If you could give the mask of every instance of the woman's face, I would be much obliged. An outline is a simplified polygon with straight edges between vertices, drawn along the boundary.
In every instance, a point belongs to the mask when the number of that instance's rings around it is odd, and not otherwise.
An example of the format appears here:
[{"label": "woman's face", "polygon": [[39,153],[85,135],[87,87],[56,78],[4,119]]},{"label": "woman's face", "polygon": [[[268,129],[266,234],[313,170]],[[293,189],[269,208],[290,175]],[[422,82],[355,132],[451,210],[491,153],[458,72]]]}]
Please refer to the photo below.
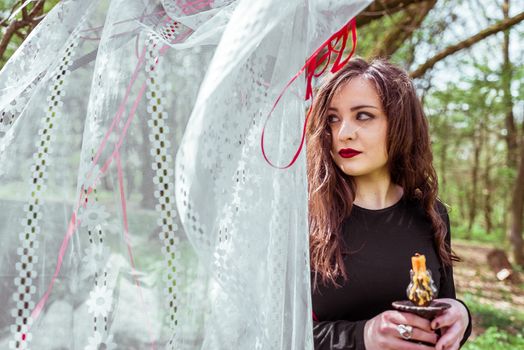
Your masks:
[{"label": "woman's face", "polygon": [[386,145],[387,129],[387,118],[385,114],[379,97],[372,83],[360,77],[356,77],[339,89],[332,99],[327,112],[328,123],[331,129],[332,141],[331,154],[335,163],[346,174],[353,177],[367,177],[374,179],[388,175],[387,162],[388,158]]}]

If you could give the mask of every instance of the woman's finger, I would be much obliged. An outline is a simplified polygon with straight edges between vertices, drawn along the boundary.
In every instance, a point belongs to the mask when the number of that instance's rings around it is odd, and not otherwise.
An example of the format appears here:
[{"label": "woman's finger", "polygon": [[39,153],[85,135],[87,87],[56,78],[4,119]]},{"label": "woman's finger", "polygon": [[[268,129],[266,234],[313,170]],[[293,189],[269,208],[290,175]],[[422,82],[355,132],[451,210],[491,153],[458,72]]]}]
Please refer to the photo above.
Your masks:
[{"label": "woman's finger", "polygon": [[452,308],[446,310],[440,315],[431,321],[431,328],[433,329],[437,329],[450,326],[454,324],[460,319],[461,314]]},{"label": "woman's finger", "polygon": [[459,320],[460,316],[460,315],[456,314],[451,311],[449,312],[445,312],[433,320],[430,325],[433,330],[445,327],[448,327],[454,324]]},{"label": "woman's finger", "polygon": [[461,338],[462,338],[460,334],[460,328],[458,325],[454,325],[450,327],[449,327],[444,331],[442,335],[438,340],[435,346],[436,350],[447,350],[451,349],[453,344],[460,342]]},{"label": "woman's finger", "polygon": [[398,324],[403,324],[410,325],[417,328],[428,331],[429,332],[433,332],[430,321],[419,316],[413,314],[402,312],[395,312],[392,317],[392,322]]},{"label": "woman's finger", "polygon": [[393,338],[390,342],[389,345],[390,345],[390,349],[399,350],[435,350],[435,348],[430,346],[425,345],[398,339]]},{"label": "woman's finger", "polygon": [[436,344],[438,339],[437,335],[435,332],[431,331],[430,332],[417,328],[413,328],[413,330],[411,340],[415,340],[424,342],[432,344]]},{"label": "woman's finger", "polygon": [[425,319],[418,316],[412,314],[399,312],[392,314],[389,320],[394,327],[394,333],[398,339],[404,339],[400,333],[398,328],[400,324],[401,325],[407,326],[412,328],[411,337],[410,339],[421,341],[433,344],[437,343],[437,335],[435,331],[431,330],[429,321]]},{"label": "woman's finger", "polygon": [[438,329],[444,327],[450,326],[462,320],[466,327],[468,321],[467,318],[467,311],[463,305],[455,300],[451,299],[437,299],[451,304],[451,308],[446,310],[432,321],[431,324],[432,329]]},{"label": "woman's finger", "polygon": [[451,347],[447,348],[447,350],[459,350],[460,348],[460,340],[462,339],[458,339]]}]

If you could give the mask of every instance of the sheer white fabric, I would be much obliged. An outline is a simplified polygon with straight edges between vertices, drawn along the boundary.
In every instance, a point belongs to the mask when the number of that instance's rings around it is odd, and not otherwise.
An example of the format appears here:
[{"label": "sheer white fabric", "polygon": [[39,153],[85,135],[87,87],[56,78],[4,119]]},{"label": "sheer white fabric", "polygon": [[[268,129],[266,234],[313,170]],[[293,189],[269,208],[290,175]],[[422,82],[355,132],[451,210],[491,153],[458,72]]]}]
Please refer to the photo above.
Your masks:
[{"label": "sheer white fabric", "polygon": [[[303,152],[292,167],[282,171],[269,166],[262,156],[260,141],[262,127],[283,87],[299,71],[313,51],[368,4],[369,0],[212,0],[91,0],[63,0],[52,10],[0,72],[0,303],[0,349],[312,349],[305,157]],[[286,90],[265,128],[265,152],[275,164],[287,164],[299,145],[305,112],[305,82],[299,79]]]}]

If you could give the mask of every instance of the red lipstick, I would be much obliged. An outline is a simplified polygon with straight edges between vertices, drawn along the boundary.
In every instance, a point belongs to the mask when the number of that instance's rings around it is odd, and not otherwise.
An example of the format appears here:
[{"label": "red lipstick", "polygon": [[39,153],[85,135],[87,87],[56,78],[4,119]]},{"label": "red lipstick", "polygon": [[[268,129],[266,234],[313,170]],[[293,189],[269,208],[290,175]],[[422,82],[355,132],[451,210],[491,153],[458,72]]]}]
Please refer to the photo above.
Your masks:
[{"label": "red lipstick", "polygon": [[362,152],[355,150],[351,148],[344,148],[346,149],[342,149],[339,151],[339,155],[344,158],[351,158],[358,155],[358,154],[362,153]]}]

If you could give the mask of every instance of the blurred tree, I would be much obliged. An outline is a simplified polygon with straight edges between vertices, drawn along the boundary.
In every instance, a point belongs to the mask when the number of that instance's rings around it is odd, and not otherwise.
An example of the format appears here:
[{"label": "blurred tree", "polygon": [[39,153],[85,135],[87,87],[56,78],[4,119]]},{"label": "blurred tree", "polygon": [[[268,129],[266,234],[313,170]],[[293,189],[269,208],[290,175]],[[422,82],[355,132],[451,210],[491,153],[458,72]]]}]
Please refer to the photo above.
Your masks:
[{"label": "blurred tree", "polygon": [[[493,154],[502,140],[501,125],[502,103],[496,82],[490,81],[494,73],[484,64],[476,64],[476,77],[454,84],[449,84],[444,88],[429,95],[426,101],[426,106],[431,123],[436,168],[440,176],[441,196],[448,199],[451,203],[458,203],[460,222],[466,223],[466,238],[469,238],[480,214],[484,218],[487,232],[493,230],[493,203],[488,201],[493,197],[502,198],[504,186],[494,186],[493,169],[499,166],[506,167],[505,162],[494,158]],[[503,177],[497,177],[503,183]],[[502,226],[502,220],[498,223]]]},{"label": "blurred tree", "polygon": [[[511,203],[509,235],[510,241],[513,247],[513,254],[515,262],[524,267],[524,250],[523,231],[524,209],[524,134],[520,136],[520,148],[518,141],[519,137],[514,114],[514,104],[511,89],[513,70],[509,52],[510,42],[510,31],[505,29],[503,43],[503,63],[501,71],[501,80],[503,88],[504,104],[506,109],[505,114],[507,154],[508,167],[517,171]],[[510,0],[504,0],[502,7],[502,11],[506,21],[509,17]],[[522,126],[524,131],[524,121],[522,121]]]},{"label": "blurred tree", "polygon": [[[504,30],[502,50],[503,54],[503,62],[501,72],[501,81],[503,86],[504,100],[506,108],[506,119],[505,117],[507,133],[506,136],[506,141],[508,149],[507,155],[508,161],[508,165],[513,168],[515,168],[517,164],[517,153],[518,149],[516,124],[513,112],[514,105],[511,93],[512,69],[509,52],[510,40],[510,30]],[[509,0],[505,0],[502,6],[502,10],[505,20],[509,18]]]},{"label": "blurred tree", "polygon": [[[495,231],[508,234],[515,262],[524,267],[523,221],[524,197],[524,116],[516,117],[514,108],[515,86],[522,86],[522,74],[519,80],[515,75],[515,70],[522,71],[522,62],[515,68],[510,59],[510,38],[512,29],[524,20],[524,14],[521,3],[519,12],[510,15],[510,0],[500,0],[492,6],[502,8],[502,16],[497,16],[485,6],[493,3],[480,0],[427,1],[376,1],[359,16],[361,52],[364,57],[389,57],[409,68],[422,92],[426,106],[429,93],[430,114],[434,139],[434,147],[442,188],[441,194],[455,204],[458,212],[454,213],[464,225],[464,237],[469,238],[481,227],[486,234]],[[458,72],[457,82],[437,91],[432,82],[439,79],[432,71],[437,63],[502,33],[502,51],[476,51],[481,60],[471,55],[460,63],[469,73]],[[456,11],[460,6],[477,9],[478,15],[470,16],[472,12]],[[495,68],[494,59],[501,62],[500,68]],[[470,22],[475,22],[477,30],[472,30]],[[507,161],[501,162],[501,153]],[[450,37],[460,37],[457,41]],[[474,75],[466,81],[465,77]]]}]

